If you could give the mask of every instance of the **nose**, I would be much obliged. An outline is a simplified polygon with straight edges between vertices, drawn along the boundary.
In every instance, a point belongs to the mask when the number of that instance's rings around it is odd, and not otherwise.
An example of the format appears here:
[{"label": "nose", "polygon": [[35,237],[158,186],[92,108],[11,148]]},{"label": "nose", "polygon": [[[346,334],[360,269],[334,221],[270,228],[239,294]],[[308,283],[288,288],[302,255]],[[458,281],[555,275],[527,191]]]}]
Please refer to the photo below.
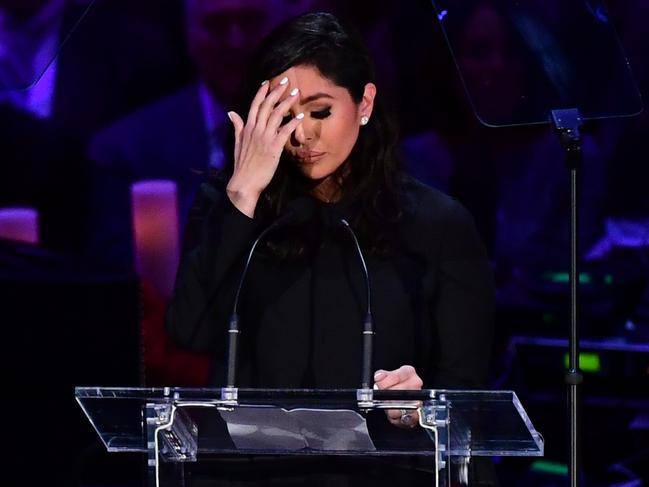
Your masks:
[{"label": "nose", "polygon": [[295,147],[299,147],[306,144],[311,138],[308,134],[308,128],[304,125],[308,122],[304,119],[296,128],[292,134],[290,140],[291,144]]}]

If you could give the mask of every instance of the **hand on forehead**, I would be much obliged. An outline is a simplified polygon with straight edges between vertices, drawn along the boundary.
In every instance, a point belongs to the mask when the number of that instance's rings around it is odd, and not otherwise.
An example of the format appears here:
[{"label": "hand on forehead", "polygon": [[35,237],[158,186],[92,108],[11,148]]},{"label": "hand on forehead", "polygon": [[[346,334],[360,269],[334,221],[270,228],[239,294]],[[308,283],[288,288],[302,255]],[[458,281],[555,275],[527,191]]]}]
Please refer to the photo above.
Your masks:
[{"label": "hand on forehead", "polygon": [[300,99],[304,99],[313,95],[325,93],[332,97],[341,96],[340,90],[346,93],[346,90],[336,85],[330,80],[322,75],[316,67],[300,65],[292,67],[270,79],[270,88],[271,90],[281,83],[282,78],[288,78],[288,85],[281,97],[282,100],[289,96],[292,90],[299,89],[299,93]]}]

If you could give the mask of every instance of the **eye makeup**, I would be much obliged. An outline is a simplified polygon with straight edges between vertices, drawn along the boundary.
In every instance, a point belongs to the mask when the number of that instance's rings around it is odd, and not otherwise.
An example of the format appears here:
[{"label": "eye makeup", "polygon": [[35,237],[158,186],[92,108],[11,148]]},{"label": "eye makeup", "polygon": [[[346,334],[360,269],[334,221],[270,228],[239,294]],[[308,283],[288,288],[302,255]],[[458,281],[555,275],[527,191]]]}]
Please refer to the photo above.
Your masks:
[{"label": "eye makeup", "polygon": [[311,113],[311,117],[317,119],[324,119],[330,116],[331,114],[331,107],[327,107],[323,109],[318,111],[312,111]]},{"label": "eye makeup", "polygon": [[[326,118],[331,115],[331,107],[327,107],[323,109],[316,111],[311,111],[310,116],[315,119],[321,120]],[[292,117],[291,115],[285,115],[282,119],[281,125],[284,125],[290,121]]]}]

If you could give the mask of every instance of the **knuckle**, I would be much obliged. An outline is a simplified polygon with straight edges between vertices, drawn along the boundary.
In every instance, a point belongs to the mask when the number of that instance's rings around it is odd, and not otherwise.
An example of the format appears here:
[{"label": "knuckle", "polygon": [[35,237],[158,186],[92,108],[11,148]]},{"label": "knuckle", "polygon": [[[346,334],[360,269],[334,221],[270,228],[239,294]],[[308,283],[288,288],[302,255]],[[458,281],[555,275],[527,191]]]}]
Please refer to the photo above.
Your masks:
[{"label": "knuckle", "polygon": [[402,371],[409,374],[415,373],[415,370],[413,366],[409,365],[403,365],[401,368]]}]

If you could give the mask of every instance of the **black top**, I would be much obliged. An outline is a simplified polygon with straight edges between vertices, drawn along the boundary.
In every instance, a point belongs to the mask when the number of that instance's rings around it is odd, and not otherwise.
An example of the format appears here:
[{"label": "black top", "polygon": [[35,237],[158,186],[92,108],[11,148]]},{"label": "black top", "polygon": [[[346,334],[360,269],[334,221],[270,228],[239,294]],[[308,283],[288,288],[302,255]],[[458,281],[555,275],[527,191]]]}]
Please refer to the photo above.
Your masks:
[{"label": "black top", "polygon": [[[492,335],[493,285],[490,266],[470,215],[457,201],[412,179],[404,183],[406,199],[405,211],[393,234],[394,247],[388,256],[366,255],[372,293],[372,311],[375,329],[373,369],[391,370],[405,364],[414,365],[427,388],[480,388],[485,386]],[[350,236],[339,227],[329,225],[331,205],[317,203],[314,217],[300,229],[309,250],[302,257],[280,261],[261,244],[250,265],[239,304],[241,333],[237,387],[292,387],[345,388],[361,387],[362,326],[367,300],[361,264]],[[166,320],[167,331],[182,346],[215,354],[212,385],[225,385],[225,363],[228,322],[244,260],[255,238],[267,226],[237,211],[223,190],[204,183],[190,215],[186,237],[186,246]]]}]

